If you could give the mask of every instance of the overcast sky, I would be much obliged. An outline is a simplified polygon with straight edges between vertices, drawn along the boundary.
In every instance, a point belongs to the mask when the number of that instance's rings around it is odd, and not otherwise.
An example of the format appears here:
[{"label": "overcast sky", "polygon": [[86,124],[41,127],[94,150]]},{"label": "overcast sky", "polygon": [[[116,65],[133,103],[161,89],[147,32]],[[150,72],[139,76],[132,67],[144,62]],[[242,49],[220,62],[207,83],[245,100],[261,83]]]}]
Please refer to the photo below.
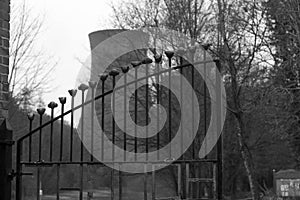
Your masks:
[{"label": "overcast sky", "polygon": [[34,12],[45,16],[43,31],[38,42],[38,45],[43,48],[46,53],[58,59],[58,64],[53,74],[54,80],[53,84],[55,88],[51,93],[44,95],[44,99],[47,104],[54,99],[57,103],[57,98],[61,96],[65,96],[69,97],[67,90],[72,89],[74,86],[77,74],[81,66],[77,58],[84,61],[90,53],[89,46],[88,33],[98,30],[113,27],[110,23],[110,18],[112,14],[111,2],[116,3],[120,0],[88,0],[84,1],[74,0],[27,0]]},{"label": "overcast sky", "polygon": [[[44,94],[43,98],[47,106],[50,101],[58,102],[58,97],[67,97],[67,109],[69,109],[70,96],[67,91],[70,89],[74,89],[77,76],[82,65],[81,65],[80,61],[85,62],[90,55],[90,50],[88,34],[95,31],[112,28],[112,24],[111,24],[113,12],[111,6],[112,4],[117,5],[119,2],[128,0],[64,0],[25,0],[27,5],[31,7],[32,13],[43,16],[44,22],[41,33],[37,42],[37,46],[42,49],[47,55],[51,56],[58,61],[55,71],[53,71],[53,90],[49,93]],[[21,0],[11,0],[13,4],[18,4]]]}]

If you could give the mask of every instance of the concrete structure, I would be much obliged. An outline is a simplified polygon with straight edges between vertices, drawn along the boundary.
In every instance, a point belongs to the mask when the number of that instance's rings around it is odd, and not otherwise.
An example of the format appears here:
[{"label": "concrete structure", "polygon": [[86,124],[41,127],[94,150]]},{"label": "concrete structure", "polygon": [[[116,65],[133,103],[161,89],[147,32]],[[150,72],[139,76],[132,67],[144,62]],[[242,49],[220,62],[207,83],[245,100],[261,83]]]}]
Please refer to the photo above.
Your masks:
[{"label": "concrete structure", "polygon": [[[124,199],[139,200],[144,198],[144,194],[145,174],[128,174],[122,173],[122,194]],[[103,30],[94,32],[89,34],[91,50],[95,50],[92,53],[92,67],[91,80],[95,76],[99,76],[97,70],[93,70],[93,67],[101,66],[102,58],[97,57],[97,53],[101,53],[107,56],[112,56],[109,54],[114,52],[114,49],[106,49],[106,52],[97,52],[97,45],[110,37],[121,32],[125,30],[111,29],[113,30]],[[156,179],[155,177],[156,187],[156,198],[161,197],[167,197],[176,196],[176,187],[173,181],[173,176],[168,169],[155,173]],[[117,69],[121,72],[120,68],[123,66],[129,66],[132,61],[141,61],[147,54],[147,49],[139,49],[125,54],[118,58],[113,61],[104,72],[108,73],[111,69]],[[112,130],[111,123],[112,125],[111,105],[110,98],[105,98],[105,108],[105,129],[108,133]],[[151,199],[151,193],[152,179],[151,175],[147,175],[147,189],[148,199]],[[105,83],[105,91],[109,90],[114,86],[110,77]],[[116,138],[123,138],[123,132],[116,128]],[[100,104],[96,103],[96,112],[101,113],[100,107],[101,108]],[[122,146],[124,140],[117,140],[115,141],[118,145]],[[97,87],[97,94],[101,94],[101,87]],[[141,90],[138,96],[142,97],[145,92]],[[133,145],[128,144],[127,149],[133,149]],[[115,194],[118,189],[118,183],[114,187]],[[142,41],[145,37],[140,37],[136,39]],[[144,116],[146,113],[142,113],[138,116]],[[144,119],[138,119],[138,123],[142,121]],[[139,108],[138,108],[138,110],[144,110]],[[101,120],[100,114],[98,116]]]}]

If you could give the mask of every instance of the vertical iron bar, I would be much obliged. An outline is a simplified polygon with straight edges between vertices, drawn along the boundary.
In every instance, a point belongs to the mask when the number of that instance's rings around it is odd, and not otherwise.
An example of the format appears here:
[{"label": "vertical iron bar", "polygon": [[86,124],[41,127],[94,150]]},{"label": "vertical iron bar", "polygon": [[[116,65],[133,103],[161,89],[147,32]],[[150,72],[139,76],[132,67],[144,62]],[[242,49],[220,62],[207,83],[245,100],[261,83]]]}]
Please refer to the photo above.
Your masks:
[{"label": "vertical iron bar", "polygon": [[68,90],[68,91],[71,96],[71,122],[70,126],[71,124],[70,135],[70,156],[69,154],[70,158],[70,161],[72,161],[73,155],[73,140],[74,124],[74,98],[77,93],[77,90],[73,89],[74,90]]},{"label": "vertical iron bar", "polygon": [[[194,107],[194,92],[192,92],[192,133],[195,134],[194,131],[194,110],[193,105]],[[191,79],[192,89],[195,90],[194,85],[194,67],[195,66],[191,65],[192,75],[191,74],[192,78]],[[195,140],[193,140],[192,145],[192,159],[195,159]]]},{"label": "vertical iron bar", "polygon": [[149,58],[146,58],[141,62],[146,65],[145,73],[147,78],[146,79],[146,89],[145,93],[146,97],[145,102],[145,115],[146,131],[146,142],[145,146],[146,148],[146,160],[148,160],[149,143],[148,132],[148,126],[149,120],[148,115],[149,107],[148,102],[149,104],[149,77],[148,79],[149,73],[149,66],[152,62],[153,61]]},{"label": "vertical iron bar", "polygon": [[90,87],[92,92],[92,96],[91,99],[92,97],[91,108],[91,154],[90,161],[93,162],[94,144],[94,120],[95,104],[95,88],[97,83],[95,82],[90,81],[89,84]]},{"label": "vertical iron bar", "polygon": [[148,135],[148,122],[149,124],[148,115],[148,110],[149,110],[148,106],[148,102],[149,90],[148,92],[149,84],[148,86],[149,82],[148,77],[149,73],[148,64],[146,64],[146,89],[145,93],[146,97],[144,98],[146,98],[145,105],[146,103],[145,108],[145,114],[146,130],[146,160],[148,160],[148,150],[149,152],[148,148],[149,148],[148,144],[149,140]]},{"label": "vertical iron bar", "polygon": [[108,75],[106,74],[103,74],[99,75],[99,76],[102,83],[102,88],[101,88],[103,97],[102,95],[101,110],[101,125],[103,132],[101,136],[101,161],[105,160],[104,159],[104,136],[105,132],[104,125],[104,113],[105,109],[104,111],[105,105],[104,107],[105,100],[105,96],[103,95],[105,91],[105,80],[107,79]]},{"label": "vertical iron bar", "polygon": [[221,103],[222,94],[221,91],[221,81],[218,77],[218,74],[217,74],[221,67],[221,64],[219,60],[215,60],[217,68],[216,71],[216,102],[216,114],[217,118],[216,121],[217,133],[219,133],[221,134],[218,140],[217,144],[217,148],[218,174],[218,182],[217,187],[218,199],[222,199],[223,197],[223,170],[223,137],[221,131],[221,117],[224,117],[222,116]]},{"label": "vertical iron bar", "polygon": [[37,200],[40,200],[40,165],[38,165],[37,170],[37,180],[36,185],[37,183],[37,189],[36,191],[37,195],[36,193]]},{"label": "vertical iron bar", "polygon": [[123,137],[124,142],[123,146],[124,150],[124,161],[126,161],[126,155],[127,145],[126,130],[127,126],[126,128],[127,118],[126,120],[127,112],[127,93],[126,95],[127,91],[127,75],[125,72],[124,77],[124,86],[125,84],[124,91],[124,139]]},{"label": "vertical iron bar", "polygon": [[119,200],[122,200],[122,177],[121,164],[119,166]]},{"label": "vertical iron bar", "polygon": [[186,163],[186,194],[185,198],[188,199],[190,198],[189,184],[190,180],[189,163]]},{"label": "vertical iron bar", "polygon": [[[112,104],[112,113],[113,111],[112,120],[112,143],[113,141],[112,150],[112,161],[114,161],[115,155],[115,124],[114,120],[115,110],[115,92],[113,92],[112,95],[113,95]],[[115,85],[115,76],[113,76],[113,88],[111,89],[114,89]]]},{"label": "vertical iron bar", "polygon": [[[83,104],[81,111],[82,109],[81,118],[81,140],[83,141],[83,137],[84,125],[84,106]],[[83,142],[82,143],[81,141],[80,150],[80,161],[83,161]],[[82,97],[81,101],[82,99],[82,105],[84,102],[84,90],[82,90]]]},{"label": "vertical iron bar", "polygon": [[152,200],[156,200],[156,189],[155,174],[155,164],[152,164]]},{"label": "vertical iron bar", "polygon": [[[105,125],[104,120],[104,115],[105,109],[104,111],[105,105],[104,106],[105,101],[105,97],[104,95],[102,97],[101,112],[101,120],[102,128],[103,132],[101,136],[101,160],[104,161],[104,140],[105,128],[104,123]],[[105,86],[105,80],[103,80],[102,83],[102,93],[103,95],[104,93],[105,91],[104,84]]]},{"label": "vertical iron bar", "polygon": [[186,166],[184,162],[182,164],[182,198],[186,198],[186,183],[187,175],[184,173],[186,173],[185,169],[185,165]]},{"label": "vertical iron bar", "polygon": [[[40,129],[39,132],[39,150],[38,157],[38,161],[39,161],[43,160],[41,159],[42,157],[42,148],[41,150],[42,146],[42,129]],[[38,108],[37,111],[40,116],[39,125],[42,126],[42,119],[43,115],[45,112],[45,108]]]},{"label": "vertical iron bar", "polygon": [[191,198],[195,198],[195,186],[197,183],[198,182],[193,182],[192,178],[196,178],[196,170],[195,163],[191,162],[189,168],[191,181],[189,182],[190,186],[189,185],[190,191],[190,196]]},{"label": "vertical iron bar", "polygon": [[52,155],[53,141],[53,120],[52,122],[54,115],[54,109],[51,108],[51,117],[50,132],[50,145],[49,149],[50,147],[49,152],[50,150],[49,155],[49,159],[51,163],[52,160]]},{"label": "vertical iron bar", "polygon": [[[200,163],[196,163],[194,164],[195,166],[195,177],[197,178],[201,178],[201,171],[200,173],[201,168]],[[197,181],[196,187],[196,191],[194,192],[197,198],[200,198],[201,196],[201,190],[197,188],[200,188],[202,184],[200,183],[202,182]],[[209,170],[210,165],[208,168],[208,175],[210,171]],[[207,164],[206,162],[205,164]]]},{"label": "vertical iron bar", "polygon": [[16,195],[16,200],[21,200],[22,198],[22,166],[21,162],[22,154],[22,141],[18,140],[17,143],[17,147],[16,164]]},{"label": "vertical iron bar", "polygon": [[114,189],[113,187],[114,183],[114,179],[113,181],[114,177],[114,171],[115,170],[111,169],[111,189],[110,187],[111,191],[111,200],[114,200]]},{"label": "vertical iron bar", "polygon": [[[85,140],[84,139],[84,104],[83,106],[85,99],[85,90],[89,89],[87,88],[89,87],[85,84],[79,84],[81,85],[77,88],[81,91],[81,105],[82,103],[81,114],[81,141]],[[82,163],[83,159],[83,142],[81,142],[80,149],[80,160]]]},{"label": "vertical iron bar", "polygon": [[[81,141],[85,140],[83,139],[84,133],[83,135],[84,127],[84,94],[85,90],[86,90],[90,87],[85,84],[80,84],[78,88],[81,92],[81,106],[82,104],[81,111],[81,131],[80,135],[81,137]],[[79,195],[79,199],[82,200],[83,198],[83,162],[83,142],[81,142],[80,145],[80,161],[81,161],[79,169],[80,177],[80,182]]]},{"label": "vertical iron bar", "polygon": [[276,175],[276,171],[274,168],[272,171],[272,177],[273,181],[272,179],[273,184],[273,188],[272,189],[274,194],[277,194],[277,187],[276,183],[277,185],[275,175]]},{"label": "vertical iron bar", "polygon": [[[85,89],[86,91],[89,87],[85,84],[79,84],[81,85],[77,88],[81,91],[81,102],[82,106],[81,111],[81,141],[85,140],[84,139],[84,104],[83,106],[85,99]],[[83,142],[81,142],[80,149],[80,162],[81,160],[79,171],[80,169],[80,184],[79,199],[82,200],[83,198],[83,162]]]},{"label": "vertical iron bar", "polygon": [[179,197],[181,198],[181,193],[182,195],[181,188],[181,184],[182,186],[181,182],[182,182],[181,178],[182,176],[181,163],[179,163],[178,165],[177,163],[178,169],[178,173],[177,171],[178,175],[178,179],[177,192]]},{"label": "vertical iron bar", "polygon": [[60,97],[59,100],[61,104],[61,115],[62,115],[61,119],[60,134],[60,153],[59,160],[62,161],[63,153],[63,136],[64,120],[64,115],[63,117],[64,109],[64,105],[66,102],[66,97]]},{"label": "vertical iron bar", "polygon": [[60,198],[59,194],[60,188],[60,164],[57,164],[57,170],[56,177],[57,175],[56,179],[57,183],[56,184],[56,200],[59,200]]},{"label": "vertical iron bar", "polygon": [[54,111],[54,107],[55,109],[58,105],[54,102],[50,102],[48,105],[48,106],[51,110],[51,116],[50,131],[50,138],[49,153],[49,159],[50,163],[52,161],[53,149],[53,125]]},{"label": "vertical iron bar", "polygon": [[79,199],[82,200],[83,200],[83,163],[81,163],[80,166],[80,184]]},{"label": "vertical iron bar", "polygon": [[[168,95],[168,108],[169,114],[168,118],[169,122],[169,141],[168,141],[169,143],[172,139],[172,121],[171,117],[172,113],[172,101],[171,94],[172,96],[171,87],[171,81],[172,69],[171,71],[172,64],[172,60],[171,60],[175,52],[167,51],[165,53],[168,58],[168,65],[169,69],[168,78],[169,82]],[[172,147],[170,144],[169,155],[169,159],[173,158],[172,157]]]},{"label": "vertical iron bar", "polygon": [[[168,143],[171,142],[172,138],[172,125],[171,121],[172,122],[171,118],[172,112],[172,104],[171,93],[172,95],[171,90],[171,72],[172,74],[171,67],[171,59],[169,59],[169,63],[168,63],[170,71],[169,69],[169,86],[168,95],[168,99],[169,117],[168,115],[169,123],[169,139]],[[170,144],[169,156],[170,160],[172,157],[172,147]]]},{"label": "vertical iron bar", "polygon": [[134,120],[135,124],[134,133],[135,136],[134,141],[134,148],[135,158],[135,162],[137,159],[137,113],[138,115],[137,110],[137,105],[138,93],[137,88],[138,90],[137,86],[138,72],[138,66],[142,64],[141,63],[140,61],[135,61],[131,62],[131,64],[135,70],[135,90],[134,107]]},{"label": "vertical iron bar", "polygon": [[[113,91],[112,95],[112,142],[114,145],[112,145],[112,160],[113,162],[115,158],[115,142],[116,144],[115,137],[115,128],[116,130],[114,118],[115,112],[115,91]],[[114,90],[114,89],[116,82],[116,76],[120,73],[116,70],[114,69],[109,72],[110,77],[111,75],[112,77],[113,84],[112,86],[112,90]]]},{"label": "vertical iron bar", "polygon": [[160,149],[160,140],[159,129],[160,119],[159,106],[158,106],[160,102],[160,87],[159,83],[160,75],[159,77],[160,68],[160,64],[162,59],[162,55],[160,54],[158,54],[154,56],[155,62],[155,67],[157,71],[156,80],[157,81],[156,88],[157,92],[156,96],[157,106],[157,137],[156,135],[157,142],[156,146],[157,154],[157,160],[161,159],[160,158],[159,147]]},{"label": "vertical iron bar", "polygon": [[[183,79],[183,66],[182,68],[183,63],[183,59],[184,58],[180,57],[180,67],[181,65],[180,70],[180,102],[182,105],[183,101],[183,81],[182,83]],[[181,125],[180,135],[181,137],[181,142],[180,146],[182,158],[183,161],[184,159],[183,144],[183,126]]]},{"label": "vertical iron bar", "polygon": [[134,107],[134,117],[135,127],[134,132],[135,136],[134,141],[134,148],[135,158],[135,162],[137,159],[137,113],[138,115],[137,110],[137,102],[138,96],[137,85],[138,73],[138,69],[139,68],[135,67],[135,92]]},{"label": "vertical iron bar", "polygon": [[216,199],[217,199],[217,195],[218,197],[217,192],[217,179],[216,175],[217,169],[216,163],[213,163],[213,198]]},{"label": "vertical iron bar", "polygon": [[144,200],[147,200],[147,164],[144,164]]},{"label": "vertical iron bar", "polygon": [[129,66],[125,66],[121,68],[123,73],[124,73],[124,102],[123,101],[124,105],[124,125],[123,129],[124,133],[123,138],[124,157],[124,161],[126,161],[126,157],[127,143],[126,128],[127,130],[126,122],[127,124],[127,73],[129,70]]},{"label": "vertical iron bar", "polygon": [[[28,157],[29,161],[30,162],[31,162],[32,156],[32,135],[30,135],[29,138],[29,156],[28,154],[29,158]],[[29,132],[33,131],[32,130],[32,126],[34,118],[34,114],[32,113],[30,114],[28,114],[29,124]]]},{"label": "vertical iron bar", "polygon": [[[203,137],[204,139],[206,134],[207,128],[207,98],[206,83],[206,72],[207,74],[206,65],[207,67],[206,62],[206,51],[204,51],[204,81],[203,85],[204,95],[204,137]],[[205,153],[207,149],[207,142],[205,142]],[[206,160],[207,156],[207,154],[205,157]]]}]

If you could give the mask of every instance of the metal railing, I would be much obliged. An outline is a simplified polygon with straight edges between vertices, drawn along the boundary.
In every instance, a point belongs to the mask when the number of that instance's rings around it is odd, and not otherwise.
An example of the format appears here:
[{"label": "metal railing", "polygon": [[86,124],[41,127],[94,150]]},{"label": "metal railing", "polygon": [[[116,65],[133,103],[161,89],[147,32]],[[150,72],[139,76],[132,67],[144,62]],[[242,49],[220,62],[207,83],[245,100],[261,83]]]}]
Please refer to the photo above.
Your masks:
[{"label": "metal railing", "polygon": [[[98,120],[102,128],[113,143],[126,151],[130,151],[135,153],[156,151],[171,141],[174,133],[173,129],[176,125],[174,121],[174,100],[171,89],[167,90],[157,84],[151,84],[155,78],[158,83],[167,77],[170,88],[172,81],[171,77],[172,73],[177,73],[188,80],[194,89],[198,87],[195,83],[197,79],[203,81],[195,71],[190,63],[184,64],[181,58],[179,66],[172,66],[173,52],[165,52],[167,59],[167,66],[162,66],[162,55],[155,55],[154,60],[154,66],[149,67],[153,60],[149,58],[139,61],[133,62],[128,66],[124,66],[117,69],[113,69],[99,76],[99,81],[80,85],[77,89],[69,90],[71,101],[71,108],[65,112],[66,97],[59,98],[59,105],[53,101],[48,104],[51,113],[49,121],[43,122],[45,114],[45,108],[36,109],[39,122],[39,127],[33,128],[35,118],[33,114],[28,115],[29,125],[29,132],[17,140],[16,173],[16,200],[22,200],[22,177],[29,174],[23,171],[25,167],[36,167],[36,199],[40,200],[40,182],[42,169],[46,167],[54,167],[56,171],[56,199],[60,199],[60,191],[73,190],[79,191],[79,200],[84,199],[84,166],[93,165],[100,167],[105,167],[104,163],[119,166],[130,163],[140,163],[154,168],[162,164],[168,163],[174,168],[177,187],[175,197],[157,197],[156,173],[155,169],[150,173],[145,172],[143,198],[156,200],[169,199],[220,199],[222,194],[222,148],[221,139],[214,154],[203,159],[197,158],[196,154],[199,144],[194,141],[189,149],[177,160],[159,159],[155,162],[147,160],[141,161],[136,159],[132,161],[128,159],[125,152],[122,160],[116,160],[113,147],[110,161],[104,160],[104,149],[103,138],[101,144],[94,144],[95,131],[93,127],[95,122],[94,115],[97,114]],[[135,92],[132,98],[130,110],[131,116],[136,124],[143,122],[146,126],[149,122],[148,112],[152,104],[165,104],[168,115],[168,121],[163,131],[155,136],[141,139],[137,137],[137,130],[135,129],[135,138],[119,130],[111,114],[106,114],[106,109],[111,106],[111,113],[115,113],[115,92],[122,92],[126,93],[129,85],[135,86]],[[79,165],[79,187],[73,188],[65,188],[60,186],[61,169],[62,165]],[[111,171],[111,199],[123,199],[122,177],[126,173]],[[202,97],[204,121],[198,133],[198,138],[203,138],[207,129],[207,122],[209,118],[209,100],[206,87],[203,83],[203,88],[197,89],[202,91],[198,98]],[[90,132],[91,146],[88,154],[83,143],[78,138],[84,139],[84,123],[91,123],[92,130]],[[75,129],[74,112],[81,112],[79,132]],[[102,149],[101,159],[97,160],[93,155],[96,145],[100,145]],[[85,122],[85,111],[87,104],[91,110],[91,121]],[[200,177],[203,173],[195,169],[205,165],[209,166],[204,168],[211,177]],[[119,76],[124,76],[124,84],[120,86],[115,84]],[[144,80],[146,86],[138,92],[137,83]],[[81,104],[76,106],[74,102],[76,95],[81,95]],[[70,130],[65,131],[65,118],[69,117]],[[131,69],[134,73],[133,80],[128,80],[127,76]],[[85,99],[86,90],[91,90],[91,99]],[[60,106],[61,114],[54,117],[55,109]],[[140,69],[145,71],[145,75],[141,77],[137,76]],[[196,64],[207,64],[215,61],[205,60]],[[199,187],[210,188],[210,192],[206,191],[201,192]],[[151,191],[149,191],[148,182],[149,176],[151,180]],[[114,175],[120,179],[114,184]],[[182,94],[177,101],[181,101],[185,98]],[[113,189],[118,185],[118,195]],[[124,105],[129,100],[125,96]],[[124,115],[125,126],[126,131],[126,115]],[[159,150],[156,157],[160,157]],[[157,116],[159,111],[157,106]],[[179,86],[182,91],[182,85]],[[141,94],[145,95],[141,98]]]}]

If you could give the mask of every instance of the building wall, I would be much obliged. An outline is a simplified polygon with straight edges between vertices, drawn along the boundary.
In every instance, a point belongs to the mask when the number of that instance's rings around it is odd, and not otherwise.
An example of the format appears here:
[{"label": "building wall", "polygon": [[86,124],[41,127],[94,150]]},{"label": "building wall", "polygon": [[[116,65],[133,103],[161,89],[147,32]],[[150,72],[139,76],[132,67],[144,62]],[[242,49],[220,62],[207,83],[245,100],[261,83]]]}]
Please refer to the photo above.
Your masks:
[{"label": "building wall", "polygon": [[9,67],[9,31],[10,27],[9,23],[10,17],[10,0],[0,0],[0,118],[6,118],[8,114],[7,108],[9,93],[8,79]]}]

